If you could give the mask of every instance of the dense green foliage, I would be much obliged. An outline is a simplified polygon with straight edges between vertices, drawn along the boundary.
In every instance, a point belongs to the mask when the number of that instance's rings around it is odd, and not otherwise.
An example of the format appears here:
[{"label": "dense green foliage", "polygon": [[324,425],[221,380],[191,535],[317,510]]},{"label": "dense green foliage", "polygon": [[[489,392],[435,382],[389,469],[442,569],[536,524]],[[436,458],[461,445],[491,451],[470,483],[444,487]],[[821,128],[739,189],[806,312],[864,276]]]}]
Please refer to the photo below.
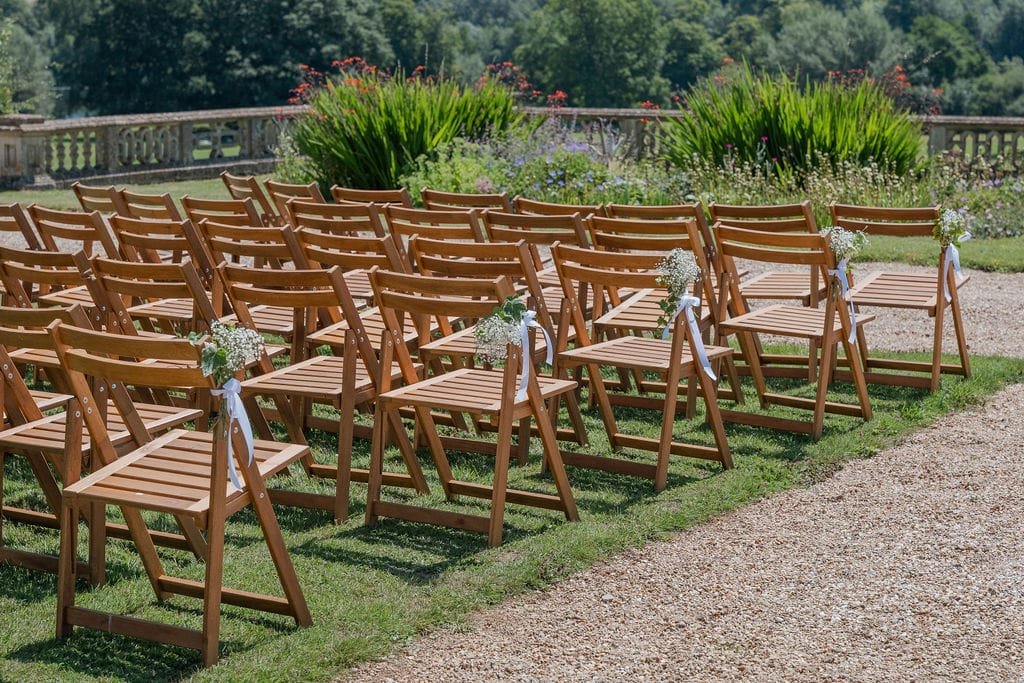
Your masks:
[{"label": "dense green foliage", "polygon": [[417,76],[406,78],[400,74],[392,78],[361,62],[343,66],[338,76],[326,78],[315,72],[301,92],[313,111],[298,120],[293,135],[294,144],[299,152],[309,158],[309,167],[313,177],[325,187],[335,184],[364,188],[388,188],[397,186],[401,174],[407,171],[418,157],[460,136],[478,138],[488,134],[499,134],[518,121],[522,114],[515,113],[513,92],[504,85],[492,80],[485,80],[473,86],[463,86],[452,80],[444,79],[437,81]]},{"label": "dense green foliage", "polygon": [[731,164],[756,164],[767,174],[803,176],[810,169],[826,163],[854,162],[861,167],[875,161],[902,175],[916,166],[920,149],[921,130],[876,83],[865,80],[851,86],[832,81],[801,83],[785,76],[768,77],[745,67],[729,70],[728,76],[703,82],[686,96],[679,118],[666,119],[661,129],[665,156],[677,166],[688,167],[694,157]]},{"label": "dense green foliage", "polygon": [[564,90],[571,105],[632,106],[646,99],[666,105],[672,92],[682,92],[702,77],[714,75],[726,57],[761,68],[822,80],[829,73],[862,69],[879,78],[901,65],[911,85],[910,100],[923,112],[939,104],[944,113],[1021,114],[1024,107],[1024,0],[4,0],[0,0],[0,19],[11,19],[17,84],[13,100],[19,110],[49,111],[57,94],[57,113],[116,113],[283,103],[299,77],[301,63],[324,71],[333,60],[357,55],[391,70],[426,66],[426,72],[472,83],[488,64],[514,59],[544,91]]}]

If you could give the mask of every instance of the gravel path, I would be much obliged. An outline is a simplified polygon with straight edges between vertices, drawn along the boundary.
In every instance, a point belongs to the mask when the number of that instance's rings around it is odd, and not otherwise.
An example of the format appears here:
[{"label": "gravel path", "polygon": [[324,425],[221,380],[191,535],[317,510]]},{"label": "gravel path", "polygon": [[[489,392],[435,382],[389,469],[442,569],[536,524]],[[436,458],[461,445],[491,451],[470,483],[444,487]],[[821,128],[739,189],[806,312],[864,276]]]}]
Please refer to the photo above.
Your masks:
[{"label": "gravel path", "polygon": [[795,681],[1024,681],[1024,531],[1020,490],[1024,475],[1024,384],[1003,389],[978,411],[952,415],[869,460],[854,462],[825,482],[773,496],[681,534],[673,540],[626,553],[543,592],[532,594],[472,617],[469,630],[429,634],[398,656],[351,671],[346,681],[604,680]]}]

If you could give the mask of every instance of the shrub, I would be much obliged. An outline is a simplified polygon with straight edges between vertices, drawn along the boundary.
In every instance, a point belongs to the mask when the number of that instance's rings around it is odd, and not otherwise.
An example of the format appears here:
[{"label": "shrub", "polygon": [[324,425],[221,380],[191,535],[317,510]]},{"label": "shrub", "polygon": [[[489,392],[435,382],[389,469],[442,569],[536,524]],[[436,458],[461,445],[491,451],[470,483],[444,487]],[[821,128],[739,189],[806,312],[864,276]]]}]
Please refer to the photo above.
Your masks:
[{"label": "shrub", "polygon": [[401,180],[414,194],[423,187],[459,192],[508,192],[510,196],[521,195],[538,200],[565,203],[592,204],[607,202],[673,203],[683,201],[690,190],[686,174],[661,164],[625,161],[607,157],[596,147],[582,140],[555,119],[549,117],[537,129],[515,131],[502,138],[488,138],[476,141],[458,139],[419,159],[414,169]]},{"label": "shrub", "polygon": [[849,86],[839,81],[807,82],[802,86],[787,76],[755,75],[746,65],[695,87],[682,102],[682,117],[664,120],[660,130],[665,158],[686,169],[695,158],[716,164],[749,164],[765,175],[794,176],[799,183],[809,170],[824,164],[852,163],[864,167],[874,162],[903,175],[916,167],[922,141],[921,128],[887,96],[877,83],[866,79]]},{"label": "shrub", "polygon": [[335,63],[339,75],[328,76],[307,68],[305,79],[296,90],[294,100],[308,102],[311,112],[300,117],[293,132],[295,147],[309,159],[310,167],[321,185],[328,186],[335,183],[361,188],[392,188],[398,185],[400,176],[410,168],[418,157],[460,136],[475,138],[505,131],[522,118],[514,109],[514,96],[509,88],[491,79],[483,79],[474,86],[465,86],[444,78],[437,80],[415,73],[407,79],[400,73],[392,77],[355,58]]}]

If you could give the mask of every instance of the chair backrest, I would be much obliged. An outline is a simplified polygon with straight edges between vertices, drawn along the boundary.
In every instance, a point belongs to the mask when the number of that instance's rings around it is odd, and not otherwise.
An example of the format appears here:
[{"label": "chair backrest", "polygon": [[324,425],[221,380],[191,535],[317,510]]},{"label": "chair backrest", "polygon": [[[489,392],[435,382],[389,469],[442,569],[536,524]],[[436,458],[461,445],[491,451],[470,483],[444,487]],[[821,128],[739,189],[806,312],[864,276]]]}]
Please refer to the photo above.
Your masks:
[{"label": "chair backrest", "polygon": [[[56,306],[44,308],[30,308],[0,307],[0,347],[8,350],[54,352],[55,346],[47,328],[56,321],[72,326],[88,329],[93,329],[87,313],[78,303],[67,306]],[[67,393],[68,387],[65,375],[51,363],[46,366],[47,378],[57,391]],[[26,419],[39,419],[38,410],[32,401],[33,409],[27,409],[23,406],[21,412]],[[14,376],[8,378],[20,377],[20,372],[14,371],[3,373]],[[15,367],[12,362],[7,368]],[[32,361],[39,363],[38,359]]]},{"label": "chair backrest", "polygon": [[406,254],[405,241],[415,235],[437,239],[477,242],[484,242],[484,237],[480,222],[480,213],[476,209],[443,211],[439,210],[411,209],[389,204],[384,211],[391,234],[402,254]]},{"label": "chair backrest", "polygon": [[215,277],[213,270],[213,258],[205,241],[190,220],[170,220],[129,218],[121,216],[113,216],[110,220],[110,225],[120,244],[123,256],[128,260],[152,263],[161,263],[165,261],[161,252],[183,253],[188,254],[204,283],[209,287]]},{"label": "chair backrest", "polygon": [[266,189],[277,210],[277,214],[287,221],[288,214],[287,202],[291,199],[298,199],[309,202],[325,203],[325,200],[318,185],[314,182],[307,184],[288,184],[268,179],[263,182]]},{"label": "chair backrest", "polygon": [[73,192],[84,212],[98,211],[104,214],[124,213],[125,209],[119,192],[113,185],[107,186],[88,186],[76,181],[71,186]]},{"label": "chair backrest", "polygon": [[512,213],[513,207],[507,193],[465,193],[447,192],[426,188],[422,188],[420,193],[423,206],[429,210],[474,209],[493,209]]},{"label": "chair backrest", "polygon": [[513,200],[514,210],[519,213],[545,215],[563,215],[580,214],[584,219],[591,215],[597,215],[602,216],[606,215],[606,210],[603,204],[588,205],[584,204],[565,204],[534,200],[517,195]]},{"label": "chair backrest", "polygon": [[535,246],[524,241],[479,244],[414,237],[409,241],[409,254],[419,274],[433,276],[494,279],[507,276],[517,289],[524,288],[532,300],[531,304],[537,312],[539,322],[547,329],[554,329],[553,321],[546,306],[537,272],[538,257]]},{"label": "chair backrest", "polygon": [[451,330],[451,322],[458,320],[478,320],[491,314],[493,309],[515,293],[511,281],[505,277],[491,279],[438,277],[378,270],[370,271],[370,279],[393,349],[406,381],[415,383],[418,377],[403,337],[409,326],[406,321],[411,320],[421,344],[431,341],[432,320],[436,321],[443,334]]},{"label": "chair backrest", "polygon": [[272,268],[279,269],[292,262],[298,267],[305,267],[305,261],[300,247],[291,228],[287,226],[241,226],[204,219],[198,225],[198,231],[205,239],[215,263],[229,261],[240,262],[246,259],[252,259],[259,265],[266,263]]},{"label": "chair backrest", "polygon": [[93,242],[98,242],[106,256],[115,258],[120,254],[106,219],[97,210],[88,213],[56,210],[33,204],[28,207],[28,213],[36,227],[44,247],[51,251],[76,251],[80,249],[91,255]]},{"label": "chair backrest", "polygon": [[254,327],[250,308],[257,306],[269,306],[293,309],[294,334],[292,338],[292,362],[296,362],[307,354],[305,340],[308,334],[316,330],[320,323],[333,324],[344,319],[356,333],[356,338],[368,370],[374,374],[376,370],[371,359],[375,357],[369,340],[363,329],[354,301],[344,281],[341,269],[336,266],[324,268],[285,271],[254,268],[233,264],[221,263],[219,269],[229,299],[240,322],[245,326]]},{"label": "chair backrest", "polygon": [[372,203],[380,206],[384,206],[392,204],[407,208],[414,208],[411,197],[406,187],[390,190],[370,190],[342,187],[334,184],[331,188],[332,199],[337,203],[368,204]]},{"label": "chair backrest", "polygon": [[565,215],[534,215],[492,211],[488,211],[482,216],[488,239],[495,242],[515,242],[521,240],[534,244],[550,245],[555,242],[585,246],[589,246],[590,241],[580,213]]},{"label": "chair backrest", "polygon": [[664,258],[671,250],[679,248],[692,252],[702,274],[703,296],[712,307],[716,302],[714,284],[718,274],[717,264],[709,259],[695,219],[629,219],[592,216],[587,223],[595,249],[624,253],[654,253]]},{"label": "chair backrest", "polygon": [[264,222],[269,225],[281,220],[274,207],[261,186],[255,176],[237,176],[224,171],[219,175],[227,189],[230,196],[234,199],[239,200],[250,199],[258,209]]},{"label": "chair backrest", "polygon": [[[164,390],[213,389],[213,380],[203,375],[200,362],[201,349],[186,339],[131,337],[79,328],[56,322],[49,327],[60,362],[67,376],[71,391],[82,407],[82,416],[100,464],[114,462],[117,457],[107,430],[107,400],[98,401],[87,377],[93,378],[93,385],[107,394],[138,448],[153,440],[142,419],[128,390],[129,386],[142,386]],[[226,448],[214,449],[213,467],[226,468]],[[211,488],[217,477],[211,477]]]},{"label": "chair backrest", "polygon": [[21,308],[31,308],[37,295],[84,285],[83,279],[74,254],[65,252],[15,249],[8,247],[0,247],[0,279],[9,298],[5,300]]},{"label": "chair backrest", "polygon": [[241,226],[263,226],[268,224],[262,219],[253,201],[249,198],[228,200],[196,198],[186,195],[180,200],[187,217],[197,226],[201,220],[208,219],[220,223]]},{"label": "chair backrest", "polygon": [[808,199],[796,204],[774,205],[729,205],[712,202],[708,207],[713,221],[722,225],[746,229],[773,232],[791,232],[818,233],[815,219]]},{"label": "chair backrest", "polygon": [[[723,287],[729,286],[729,299],[733,304],[737,313],[746,312],[746,307],[739,290],[739,279],[735,264],[737,258],[773,264],[806,265],[823,277],[826,284],[826,299],[830,306],[832,302],[830,294],[832,279],[826,272],[836,268],[834,254],[828,245],[827,238],[819,234],[779,233],[747,229],[715,224],[714,229],[725,269]],[[726,296],[724,291],[721,296]]]},{"label": "chair backrest", "polygon": [[294,230],[305,228],[329,233],[356,236],[361,235],[385,236],[386,232],[377,207],[373,204],[331,204],[291,199],[287,201],[288,221]]},{"label": "chair backrest", "polygon": [[117,214],[134,218],[179,221],[183,220],[181,212],[169,193],[157,194],[147,194],[134,192],[123,188],[119,193],[123,209]]},{"label": "chair backrest", "polygon": [[194,310],[189,331],[207,330],[219,316],[215,309],[204,283],[190,260],[177,263],[143,263],[115,260],[94,257],[86,263],[79,263],[81,269],[89,268],[84,274],[87,285],[100,310],[109,313],[105,323],[108,330],[120,329],[122,334],[133,335],[135,331],[132,316],[128,310],[128,306],[144,302],[153,302],[171,299],[192,300]]},{"label": "chair backrest", "polygon": [[715,243],[702,202],[698,201],[691,204],[657,205],[638,205],[609,203],[605,207],[608,217],[643,220],[695,220],[709,261],[715,263],[716,258]]},{"label": "chair backrest", "polygon": [[19,203],[0,204],[0,232],[11,234],[16,233],[20,234],[27,249],[41,249],[42,245],[31,220]]},{"label": "chair backrest", "polygon": [[376,237],[340,235],[302,228],[294,232],[296,237],[310,267],[321,267],[338,266],[345,272],[360,270],[368,270],[375,266],[385,270],[394,270],[400,272],[408,272],[408,263],[398,251],[392,239],[388,236]]},{"label": "chair backrest", "polygon": [[941,211],[939,207],[923,207],[895,208],[862,206],[832,203],[830,209],[833,225],[849,230],[861,231],[875,235],[932,237],[935,226],[940,219]]},{"label": "chair backrest", "polygon": [[570,314],[573,326],[582,343],[589,343],[590,337],[588,333],[583,304],[579,299],[580,293],[589,291],[591,295],[591,319],[597,320],[607,309],[621,302],[620,289],[634,290],[661,289],[660,274],[657,269],[665,254],[645,252],[615,252],[583,248],[573,245],[556,244],[552,248],[552,258],[555,264],[565,297],[569,303]]}]

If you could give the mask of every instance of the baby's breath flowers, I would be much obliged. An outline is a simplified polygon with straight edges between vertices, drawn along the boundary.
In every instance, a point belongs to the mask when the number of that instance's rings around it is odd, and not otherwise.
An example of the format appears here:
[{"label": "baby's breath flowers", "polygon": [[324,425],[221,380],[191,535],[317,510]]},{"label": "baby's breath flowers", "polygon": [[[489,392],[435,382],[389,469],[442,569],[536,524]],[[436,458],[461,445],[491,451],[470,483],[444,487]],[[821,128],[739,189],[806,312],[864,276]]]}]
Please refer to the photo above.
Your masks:
[{"label": "baby's breath flowers", "polygon": [[848,262],[861,251],[868,242],[868,236],[862,231],[851,231],[835,226],[826,226],[819,231],[827,240],[838,262]]},{"label": "baby's breath flowers", "polygon": [[701,271],[692,252],[679,248],[675,248],[657,265],[657,270],[660,274],[656,282],[665,287],[669,295],[658,302],[663,312],[658,319],[659,328],[664,333],[667,329],[676,315],[681,298],[687,295],[691,286],[701,276]]},{"label": "baby's breath flowers", "polygon": [[506,357],[509,343],[518,346],[522,345],[521,323],[526,310],[526,306],[521,299],[510,295],[501,305],[495,308],[491,315],[479,321],[476,325],[474,331],[476,342],[476,352],[480,359],[490,363],[503,361]]},{"label": "baby's breath flowers", "polygon": [[959,248],[961,242],[968,234],[968,215],[966,207],[957,210],[949,209],[942,210],[939,221],[935,225],[933,236],[944,247],[952,245]]},{"label": "baby's breath flowers", "polygon": [[201,369],[205,376],[213,376],[217,386],[221,386],[234,377],[237,372],[260,357],[264,349],[264,340],[258,332],[250,329],[214,322],[211,326],[209,337],[201,337],[194,333],[189,337],[194,345],[202,345],[201,354]]}]

